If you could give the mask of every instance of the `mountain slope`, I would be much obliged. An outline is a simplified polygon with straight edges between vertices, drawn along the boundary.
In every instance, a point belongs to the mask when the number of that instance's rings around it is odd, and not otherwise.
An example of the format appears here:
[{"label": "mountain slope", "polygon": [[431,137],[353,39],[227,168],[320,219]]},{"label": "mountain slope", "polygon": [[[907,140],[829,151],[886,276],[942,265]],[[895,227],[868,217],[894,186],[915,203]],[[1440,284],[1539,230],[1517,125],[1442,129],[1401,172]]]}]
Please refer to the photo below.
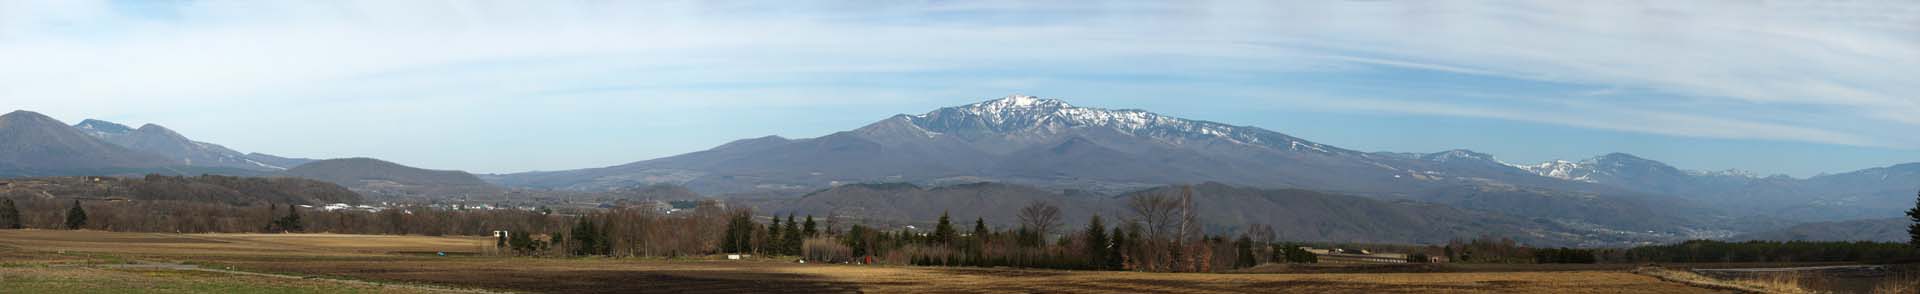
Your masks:
[{"label": "mountain slope", "polygon": [[1887,218],[1883,219],[1874,219],[1811,223],[1798,225],[1783,229],[1742,235],[1731,239],[1738,241],[1753,240],[1788,241],[1866,241],[1903,243],[1909,240],[1907,228],[1912,222],[1903,218]]},{"label": "mountain slope", "polygon": [[[958,183],[996,182],[1029,186],[1052,191],[1075,189],[1114,194],[1167,185],[1215,181],[1238,186],[1305,189],[1386,199],[1403,199],[1449,203],[1463,208],[1636,231],[1656,226],[1688,228],[1684,231],[1709,231],[1707,220],[1721,213],[1680,200],[1647,197],[1647,193],[1598,184],[1545,177],[1498,162],[1491,156],[1462,149],[1430,154],[1362,153],[1258,128],[1171,117],[1140,110],[1079,107],[1057,100],[1018,95],[966,105],[943,108],[919,115],[896,115],[857,129],[806,139],[765,138],[737,141],[705,151],[602,168],[567,171],[501,175],[490,179],[513,186],[591,191],[661,183],[681,185],[705,194],[774,192],[795,195],[848,183],[903,182],[934,186]],[[1496,201],[1457,201],[1461,191],[1484,191],[1483,187],[1504,187],[1502,192],[1474,199],[1500,197],[1525,200],[1538,206],[1510,205]],[[1573,219],[1544,212],[1576,210],[1595,219]]]},{"label": "mountain slope", "polygon": [[347,158],[315,161],[286,170],[285,175],[335,183],[371,197],[408,198],[426,198],[488,197],[501,194],[502,190],[467,172],[421,169],[370,158]]},{"label": "mountain slope", "polygon": [[261,153],[249,153],[244,155],[244,158],[257,162],[277,167],[289,168],[306,164],[317,160],[314,159],[302,158],[291,158]]},{"label": "mountain slope", "polygon": [[1463,161],[1452,163],[1357,152],[1257,128],[1170,117],[1144,111],[1076,107],[1061,101],[1025,96],[1012,97],[941,109],[919,115],[897,115],[857,129],[808,139],[763,138],[736,142],[699,152],[603,168],[504,175],[498,181],[516,186],[581,190],[596,190],[655,183],[682,184],[702,193],[717,194],[781,188],[794,195],[847,182],[892,181],[935,183],[946,181],[988,180],[1032,185],[1050,189],[1085,189],[1114,193],[1173,183],[1213,181],[1255,186],[1323,189],[1378,196],[1404,195],[1438,187],[1480,184],[1493,181],[1576,190],[1611,189],[1541,177],[1512,167]]},{"label": "mountain slope", "polygon": [[1903,207],[1911,206],[1912,196],[1920,187],[1920,163],[1911,163],[1801,179],[1778,175],[1763,177],[1740,171],[1711,172],[1684,170],[1656,161],[1621,153],[1613,153],[1577,162],[1560,160],[1533,165],[1515,165],[1543,176],[1592,183],[1652,194],[1663,195],[1720,207],[1738,216],[1774,217],[1798,221],[1825,221],[1898,216]]},{"label": "mountain slope", "polygon": [[265,171],[285,170],[287,166],[277,165],[255,160],[248,156],[220,145],[192,140],[170,129],[154,124],[146,124],[135,130],[120,124],[101,120],[89,119],[73,126],[92,136],[126,148],[167,158],[182,166],[221,167]]},{"label": "mountain slope", "polygon": [[29,111],[17,111],[0,116],[0,175],[18,176],[53,175],[75,172],[99,172],[128,169],[157,168],[169,165],[170,161],[154,155],[142,153],[102,141],[50,117]]},{"label": "mountain slope", "polygon": [[265,203],[282,204],[321,205],[335,203],[361,203],[361,196],[335,184],[305,179],[278,177],[266,178],[207,175],[190,177],[150,175],[142,177],[50,177],[9,179],[10,185],[0,186],[0,197],[22,198],[39,197],[95,199],[102,198],[122,198],[140,201],[157,200],[248,205]]}]

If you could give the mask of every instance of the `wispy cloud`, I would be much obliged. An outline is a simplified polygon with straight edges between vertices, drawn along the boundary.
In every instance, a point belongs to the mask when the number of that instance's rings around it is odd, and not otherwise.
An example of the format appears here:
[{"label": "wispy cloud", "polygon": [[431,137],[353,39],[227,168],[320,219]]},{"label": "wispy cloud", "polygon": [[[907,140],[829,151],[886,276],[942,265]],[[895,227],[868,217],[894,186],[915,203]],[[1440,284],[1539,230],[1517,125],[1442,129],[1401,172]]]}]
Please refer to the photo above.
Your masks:
[{"label": "wispy cloud", "polygon": [[[641,1],[195,1],[148,3],[73,0],[65,1],[0,1],[0,102],[59,115],[153,118],[211,108],[298,112],[314,117],[367,117],[378,120],[440,116],[436,103],[456,103],[465,112],[509,116],[541,101],[629,107],[601,109],[607,115],[656,115],[682,121],[694,114],[673,110],[755,105],[910,105],[1003,94],[982,91],[1047,86],[1052,76],[1018,73],[1025,69],[1071,69],[1078,73],[1178,75],[1200,79],[1232,79],[1279,74],[1338,74],[1382,68],[1579,88],[1596,95],[1511,93],[1520,102],[1454,101],[1470,92],[1508,92],[1500,84],[1406,89],[1398,95],[1355,93],[1370,100],[1327,99],[1307,101],[1337,108],[1429,115],[1481,117],[1599,129],[1693,137],[1775,140],[1917,149],[1920,140],[1899,138],[1920,123],[1920,83],[1910,73],[1920,60],[1920,6],[1907,1],[1791,2],[1714,1],[1694,2],[1282,2],[1260,1],[1087,3],[998,1],[881,3],[783,3],[773,7],[738,3]],[[298,149],[302,146],[250,135],[243,128],[218,128],[209,117],[204,132],[233,146]],[[1282,102],[1313,96],[1250,85],[1239,89],[1181,89],[1191,96],[1256,92]],[[868,82],[876,77],[921,76],[971,72],[974,78],[910,85]],[[543,166],[478,166],[483,169],[554,168],[611,161],[581,156]],[[465,161],[424,149],[405,155],[458,165]],[[420,134],[367,127],[361,135],[397,139]],[[233,114],[225,120],[277,121],[283,114]],[[622,142],[640,154],[661,155],[687,150],[644,147]]]}]

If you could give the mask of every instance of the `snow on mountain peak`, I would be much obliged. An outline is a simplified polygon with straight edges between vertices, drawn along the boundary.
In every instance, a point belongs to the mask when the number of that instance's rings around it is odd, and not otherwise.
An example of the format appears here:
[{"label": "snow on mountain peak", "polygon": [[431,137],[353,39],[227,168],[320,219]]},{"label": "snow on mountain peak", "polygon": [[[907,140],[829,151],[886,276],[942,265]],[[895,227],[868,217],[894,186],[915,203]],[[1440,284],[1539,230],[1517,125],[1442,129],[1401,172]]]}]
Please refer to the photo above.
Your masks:
[{"label": "snow on mountain peak", "polygon": [[1575,162],[1563,160],[1555,160],[1538,164],[1526,165],[1508,164],[1511,166],[1525,170],[1541,176],[1573,181],[1590,182],[1599,182],[1591,176],[1596,172],[1593,168],[1593,160],[1579,162]]},{"label": "snow on mountain peak", "polygon": [[111,136],[123,135],[133,131],[133,129],[124,125],[107,121],[92,119],[87,119],[74,126],[86,133],[97,138],[105,138]]},{"label": "snow on mountain peak", "polygon": [[1298,151],[1311,151],[1325,153],[1344,153],[1348,151],[1335,152],[1336,148],[1253,127],[1239,127],[1212,122],[1182,119],[1135,109],[1110,109],[1073,106],[1063,101],[1024,95],[1012,95],[1003,98],[955,107],[942,108],[925,114],[905,116],[907,120],[929,132],[962,134],[971,133],[1029,133],[1052,134],[1078,128],[1105,127],[1136,136],[1153,137],[1174,141],[1182,141],[1199,138],[1217,138],[1239,143],[1266,146],[1270,148]]},{"label": "snow on mountain peak", "polygon": [[1052,99],[1048,99],[1032,96],[1015,94],[1002,98],[973,104],[963,107],[977,109],[983,112],[999,112],[1018,109],[1041,109],[1072,108],[1073,106],[1060,100]]},{"label": "snow on mountain peak", "polygon": [[1457,160],[1477,160],[1499,162],[1491,155],[1464,149],[1455,149],[1426,155],[1421,157],[1422,159],[1439,162],[1447,162]]},{"label": "snow on mountain peak", "polygon": [[1688,170],[1685,173],[1695,176],[1719,176],[1736,177],[1756,179],[1764,177],[1759,174],[1751,171],[1739,169],[1726,169],[1728,170],[1714,171]]}]

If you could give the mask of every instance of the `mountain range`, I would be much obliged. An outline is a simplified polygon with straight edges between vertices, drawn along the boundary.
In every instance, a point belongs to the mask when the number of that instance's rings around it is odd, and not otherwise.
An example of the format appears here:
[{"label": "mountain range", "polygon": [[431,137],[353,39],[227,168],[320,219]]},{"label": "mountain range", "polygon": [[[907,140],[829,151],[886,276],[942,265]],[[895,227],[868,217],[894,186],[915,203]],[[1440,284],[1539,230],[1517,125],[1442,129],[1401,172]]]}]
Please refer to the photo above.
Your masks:
[{"label": "mountain range", "polygon": [[108,121],[89,119],[70,126],[50,117],[29,111],[16,111],[0,116],[0,152],[0,177],[24,177],[94,175],[136,176],[148,174],[179,175],[215,174],[249,176],[296,177],[320,180],[344,186],[358,193],[390,199],[404,197],[422,198],[502,194],[502,189],[465,172],[425,170],[373,159],[361,158],[322,160],[283,157],[260,153],[242,153],[217,144],[196,141],[160,125],[146,124],[136,128]]},{"label": "mountain range", "polygon": [[1762,177],[1738,170],[1715,172],[1684,170],[1656,161],[1621,153],[1612,153],[1577,162],[1561,160],[1535,164],[1514,166],[1547,177],[1606,185],[1653,194],[1668,195],[1721,208],[1738,216],[1769,216],[1801,221],[1832,221],[1896,216],[1913,205],[1915,191],[1920,189],[1920,163],[1909,163],[1836,174],[1825,174],[1803,179],[1780,175]]},{"label": "mountain range", "polygon": [[[1120,199],[1181,184],[1195,184],[1208,194],[1204,220],[1222,229],[1259,223],[1328,227],[1322,231],[1293,233],[1303,236],[1354,241],[1427,241],[1470,233],[1495,233],[1551,244],[1598,245],[1703,238],[1725,238],[1807,222],[1886,218],[1911,205],[1912,190],[1920,189],[1920,162],[1802,179],[1737,172],[1693,172],[1620,152],[1584,160],[1515,165],[1469,149],[1427,153],[1367,152],[1338,147],[1255,127],[1173,117],[1142,110],[1081,107],[1059,100],[1016,95],[976,103],[890,117],[858,128],[813,138],[761,137],[734,141],[702,151],[599,168],[475,176],[464,172],[418,169],[366,157],[319,161],[240,152],[191,139],[155,124],[136,128],[94,119],[71,126],[24,110],[0,117],[0,150],[21,150],[0,156],[0,176],[201,172],[304,177],[337,183],[362,193],[431,199],[542,191],[609,195],[592,199],[684,199],[709,195],[768,211],[850,215],[880,222],[920,222],[944,210],[1004,222],[1012,210],[1030,201],[1049,201],[1081,216],[1121,214]],[[1421,228],[1446,228],[1441,233],[1409,231]]]}]

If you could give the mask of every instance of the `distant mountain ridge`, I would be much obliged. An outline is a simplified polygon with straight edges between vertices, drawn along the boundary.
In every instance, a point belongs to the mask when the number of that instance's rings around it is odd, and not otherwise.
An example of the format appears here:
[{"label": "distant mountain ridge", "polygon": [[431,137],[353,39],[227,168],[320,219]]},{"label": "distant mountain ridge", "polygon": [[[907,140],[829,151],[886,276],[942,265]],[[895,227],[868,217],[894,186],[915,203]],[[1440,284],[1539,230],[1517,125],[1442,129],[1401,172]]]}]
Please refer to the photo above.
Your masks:
[{"label": "distant mountain ridge", "polygon": [[1749,172],[1735,170],[1714,172],[1679,169],[1661,162],[1623,153],[1612,153],[1577,162],[1559,160],[1530,165],[1514,165],[1546,177],[1593,183],[1649,193],[1667,195],[1720,207],[1736,215],[1767,216],[1806,221],[1828,221],[1898,216],[1906,207],[1911,207],[1913,191],[1920,190],[1920,163],[1909,163],[1836,174],[1825,174],[1803,179],[1780,175],[1762,177]]},{"label": "distant mountain ridge", "polygon": [[965,105],[942,108],[918,115],[896,115],[856,129],[805,139],[766,137],[736,141],[708,150],[602,168],[500,175],[488,179],[505,186],[586,191],[600,191],[640,185],[675,184],[709,195],[739,193],[799,195],[850,183],[901,182],[935,187],[989,181],[1051,190],[1084,190],[1113,195],[1173,184],[1211,182],[1265,189],[1302,189],[1371,197],[1378,199],[1427,201],[1551,222],[1606,227],[1648,238],[1669,238],[1673,233],[1705,238],[1733,234],[1717,223],[1721,212],[1686,201],[1610,186],[1548,178],[1504,164],[1490,155],[1461,149],[1427,154],[1365,153],[1323,144],[1264,129],[1165,116],[1142,110],[1079,107],[1057,100],[1017,95]]},{"label": "distant mountain ridge", "polygon": [[1731,239],[1736,240],[1805,241],[1839,241],[1843,242],[1864,241],[1903,243],[1909,241],[1910,236],[1907,231],[1907,226],[1913,224],[1910,220],[1903,218],[1885,218],[1845,221],[1808,223],[1777,230],[1740,235]]},{"label": "distant mountain ridge", "polygon": [[246,154],[232,150],[220,145],[192,140],[177,132],[156,124],[146,124],[136,129],[115,122],[93,119],[87,119],[73,126],[92,136],[117,145],[138,151],[157,155],[174,160],[180,165],[236,168],[260,171],[277,171],[286,169],[304,162],[270,155],[256,153]]},{"label": "distant mountain ridge", "polygon": [[319,180],[341,185],[360,193],[393,198],[421,198],[425,200],[465,197],[487,197],[504,193],[501,189],[480,179],[474,175],[460,171],[422,169],[371,158],[346,158],[315,161],[286,170],[284,175]]},{"label": "distant mountain ridge", "polygon": [[176,175],[292,176],[328,181],[376,196],[425,198],[440,197],[490,197],[502,194],[503,190],[464,172],[424,170],[372,159],[361,158],[323,161],[300,158],[289,158],[260,153],[241,153],[216,144],[196,141],[163,126],[148,124],[135,128],[104,120],[88,119],[70,126],[44,115],[27,111],[17,111],[0,117],[0,155],[0,177],[88,176],[109,175],[115,176]]},{"label": "distant mountain ridge", "polygon": [[[1017,95],[973,104],[938,109],[921,115],[899,115],[853,130],[807,139],[768,137],[736,141],[709,150],[603,168],[503,175],[496,181],[512,186],[591,190],[659,183],[682,184],[704,193],[727,193],[781,188],[797,194],[837,183],[887,181],[938,183],[965,183],[984,179],[1061,189],[1074,188],[1110,192],[1121,192],[1171,183],[1214,181],[1272,187],[1326,188],[1375,195],[1409,194],[1436,187],[1483,182],[1482,177],[1531,185],[1568,185],[1499,164],[1483,154],[1448,163],[1444,155],[1470,151],[1447,151],[1434,158],[1408,157],[1357,152],[1262,129],[1170,117],[1143,111],[1076,107],[1058,100]],[[1472,166],[1468,169],[1445,170],[1448,165]],[[1583,191],[1598,187],[1573,184]]]},{"label": "distant mountain ridge", "polygon": [[71,171],[84,171],[95,172],[134,169],[148,169],[168,166],[171,162],[159,156],[140,152],[102,141],[50,117],[29,111],[15,111],[0,116],[0,174],[9,174],[17,176],[56,175]]}]

